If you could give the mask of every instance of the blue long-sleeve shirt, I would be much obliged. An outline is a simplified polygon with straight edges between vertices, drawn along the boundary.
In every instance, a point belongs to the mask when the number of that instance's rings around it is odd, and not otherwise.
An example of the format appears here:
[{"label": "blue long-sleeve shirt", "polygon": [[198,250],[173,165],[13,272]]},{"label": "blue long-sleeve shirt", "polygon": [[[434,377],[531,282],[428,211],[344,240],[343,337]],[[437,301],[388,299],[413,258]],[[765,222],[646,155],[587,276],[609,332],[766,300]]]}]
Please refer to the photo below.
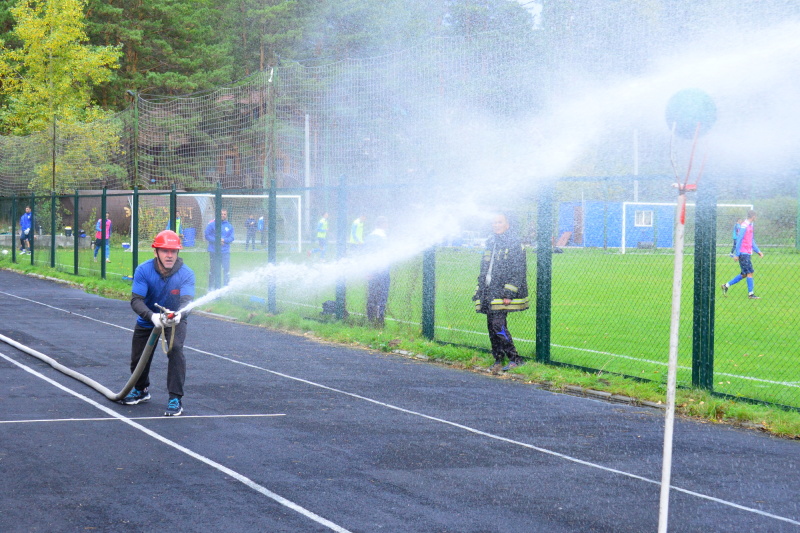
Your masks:
[{"label": "blue long-sleeve shirt", "polygon": [[[233,226],[226,220],[221,222],[221,235],[222,245],[221,249],[222,253],[230,253],[230,245],[235,239]],[[215,241],[215,220],[211,220],[207,225],[204,234],[205,240],[208,241],[208,252],[216,252]]]}]

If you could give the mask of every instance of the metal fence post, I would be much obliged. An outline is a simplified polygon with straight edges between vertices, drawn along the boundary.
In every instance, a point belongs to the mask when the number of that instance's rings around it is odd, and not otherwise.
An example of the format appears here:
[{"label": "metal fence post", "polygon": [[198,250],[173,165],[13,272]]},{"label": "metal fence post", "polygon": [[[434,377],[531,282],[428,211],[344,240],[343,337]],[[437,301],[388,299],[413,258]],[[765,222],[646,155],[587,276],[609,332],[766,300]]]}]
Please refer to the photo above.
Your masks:
[{"label": "metal fence post", "polygon": [[29,241],[30,251],[30,259],[31,265],[34,265],[36,233],[37,226],[39,225],[37,220],[36,213],[36,196],[32,194],[30,198],[31,214],[31,226],[30,230],[31,232]]},{"label": "metal fence post", "polygon": [[[339,183],[338,198],[337,229],[337,260],[343,259],[346,254],[346,247],[348,231],[347,202],[347,179],[345,175],[341,175]],[[341,320],[345,318],[347,313],[346,308],[346,283],[344,277],[337,278],[335,297],[336,297],[335,310],[335,314],[337,319]]]},{"label": "metal fence post", "polygon": [[106,264],[108,258],[106,252],[106,244],[110,239],[110,235],[107,234],[107,224],[106,220],[107,206],[107,188],[103,186],[101,200],[100,224],[101,240],[102,242],[100,251],[101,261],[101,278],[106,280]]},{"label": "metal fence post", "polygon": [[695,219],[695,244],[693,330],[692,371],[692,386],[709,390],[713,390],[715,305],[716,236],[716,194],[712,180],[709,175],[705,181],[702,194],[697,193]]},{"label": "metal fence post", "polygon": [[213,246],[214,252],[210,266],[209,286],[208,288],[209,292],[221,287],[221,267],[222,263],[221,252],[222,246],[221,242],[222,228],[221,212],[222,210],[222,192],[221,185],[218,181],[215,193],[215,205],[214,234],[214,241]]},{"label": "metal fence post", "polygon": [[74,195],[73,210],[73,269],[74,275],[78,275],[79,271],[79,249],[80,239],[79,216],[79,192],[76,188]]},{"label": "metal fence post", "polygon": [[[270,182],[268,220],[269,235],[268,238],[268,263],[274,265],[277,261],[277,197],[276,180],[272,179]],[[268,276],[268,296],[267,301],[269,314],[277,314],[276,295],[276,281],[274,275]]]},{"label": "metal fence post", "polygon": [[55,268],[56,263],[55,259],[56,251],[56,199],[55,190],[51,190],[51,221],[50,219],[51,224],[50,231],[51,236],[50,251],[50,267]]},{"label": "metal fence post", "polygon": [[[17,221],[17,208],[18,202],[17,195],[15,192],[12,198],[12,212],[11,216],[12,220],[11,236],[12,252],[12,262],[15,263],[17,262],[17,244],[16,240],[17,238],[17,231],[16,227]],[[22,245],[21,240],[19,245]]]},{"label": "metal fence post", "polygon": [[552,254],[553,250],[552,236],[553,232],[553,193],[554,185],[546,185],[540,192],[538,207],[537,234],[537,277],[536,300],[536,361],[543,363],[550,363],[551,313]]},{"label": "metal fence post", "polygon": [[435,289],[436,267],[436,247],[432,246],[423,252],[422,293],[422,334],[426,339],[433,340],[435,336],[435,305],[436,293]]},{"label": "metal fence post", "polygon": [[177,233],[177,198],[176,187],[173,182],[170,196],[170,204],[169,208],[170,212],[169,217],[169,229]]},{"label": "metal fence post", "polygon": [[131,238],[132,254],[132,266],[131,276],[132,278],[138,265],[138,259],[139,252],[138,248],[139,240],[139,190],[138,185],[135,185],[133,190],[132,213],[132,234]]}]

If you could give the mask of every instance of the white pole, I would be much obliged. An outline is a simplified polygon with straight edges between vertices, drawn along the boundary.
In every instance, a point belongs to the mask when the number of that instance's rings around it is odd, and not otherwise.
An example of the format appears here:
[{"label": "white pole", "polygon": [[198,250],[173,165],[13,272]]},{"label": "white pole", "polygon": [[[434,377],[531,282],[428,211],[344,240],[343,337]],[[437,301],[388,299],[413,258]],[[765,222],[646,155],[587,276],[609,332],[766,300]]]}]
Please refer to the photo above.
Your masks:
[{"label": "white pole", "polygon": [[668,513],[671,475],[673,436],[678,354],[680,315],[681,292],[683,261],[686,195],[684,191],[679,191],[675,228],[675,249],[669,351],[667,388],[666,397],[666,406],[660,499],[658,533],[667,533]]},{"label": "white pole", "polygon": [[[638,129],[633,129],[633,175],[638,177],[639,173],[639,162],[638,133]],[[638,188],[639,184],[638,179],[634,179],[634,202],[639,202],[639,197],[638,199],[639,193]]]},{"label": "white pole", "polygon": [[298,217],[297,222],[298,226],[297,235],[297,249],[298,253],[302,253],[302,228],[301,224],[302,220],[302,206],[303,208],[302,200],[302,196],[298,196]]}]

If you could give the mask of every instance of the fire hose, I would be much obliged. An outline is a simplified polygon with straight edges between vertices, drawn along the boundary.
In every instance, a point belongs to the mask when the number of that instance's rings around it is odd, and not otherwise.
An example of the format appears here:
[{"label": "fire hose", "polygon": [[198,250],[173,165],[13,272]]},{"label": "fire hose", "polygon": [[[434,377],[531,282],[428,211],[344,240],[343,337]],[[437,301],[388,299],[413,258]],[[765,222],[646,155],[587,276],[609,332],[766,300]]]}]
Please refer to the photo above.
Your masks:
[{"label": "fire hose", "polygon": [[168,342],[163,328],[154,327],[143,350],[138,363],[124,387],[119,393],[115,393],[96,381],[76,371],[69,368],[50,357],[3,335],[0,335],[0,340],[20,350],[41,360],[60,372],[81,382],[101,393],[108,399],[115,402],[122,400],[134,387],[150,360],[157,344],[163,333],[163,340],[162,349],[167,353],[171,347],[175,331],[175,317],[176,313],[158,305],[161,310],[160,316],[163,324],[173,331]]}]

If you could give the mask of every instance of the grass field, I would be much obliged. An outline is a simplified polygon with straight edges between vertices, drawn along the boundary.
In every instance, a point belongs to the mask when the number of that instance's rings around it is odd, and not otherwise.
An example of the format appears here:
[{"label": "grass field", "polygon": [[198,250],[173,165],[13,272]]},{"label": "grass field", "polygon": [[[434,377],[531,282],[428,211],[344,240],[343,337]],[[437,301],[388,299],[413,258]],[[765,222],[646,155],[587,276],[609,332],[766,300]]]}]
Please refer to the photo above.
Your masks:
[{"label": "grass field", "polygon": [[[553,254],[551,337],[551,360],[661,382],[666,381],[673,266],[673,256],[668,253],[610,253],[592,249],[568,249],[562,254]],[[800,293],[795,280],[800,269],[800,253],[768,250],[764,258],[754,257],[757,300],[748,300],[745,281],[731,288],[727,297],[723,297],[718,286],[738,273],[738,264],[726,255],[718,254],[715,315],[714,391],[774,403],[800,408],[800,365],[796,364],[800,345],[795,334],[800,328],[800,319],[793,306]],[[480,347],[488,347],[484,315],[475,314],[471,299],[476,283],[480,254],[476,249],[443,248],[437,251],[436,278],[436,340]],[[421,257],[394,266],[387,315],[390,320],[418,329],[421,319],[422,278]],[[312,287],[279,284],[277,298],[279,311],[317,318],[324,300],[334,299],[335,286],[331,283]],[[693,256],[687,254],[684,265],[678,384],[691,385],[693,280]],[[530,252],[528,276],[532,307],[528,311],[509,315],[510,328],[522,355],[535,357],[535,305],[536,255]],[[208,255],[201,247],[183,251],[184,261],[196,272],[199,295],[205,292],[208,274]],[[347,307],[354,321],[364,312],[366,296],[364,279],[347,279]],[[266,263],[266,252],[232,252],[232,275],[248,272]],[[107,278],[127,276],[132,272],[132,254],[115,247],[107,264]],[[240,305],[263,306],[266,288],[255,286],[234,297]],[[79,268],[82,275],[99,275],[100,263],[93,261],[90,249],[80,250]],[[72,250],[58,250],[57,259],[58,269],[71,273],[73,260]],[[279,253],[280,261],[310,262],[303,254]],[[49,250],[40,250],[36,257],[38,264],[49,263]],[[151,257],[149,248],[141,248],[139,258],[141,262]],[[29,261],[29,256],[18,256],[18,262]]]}]

